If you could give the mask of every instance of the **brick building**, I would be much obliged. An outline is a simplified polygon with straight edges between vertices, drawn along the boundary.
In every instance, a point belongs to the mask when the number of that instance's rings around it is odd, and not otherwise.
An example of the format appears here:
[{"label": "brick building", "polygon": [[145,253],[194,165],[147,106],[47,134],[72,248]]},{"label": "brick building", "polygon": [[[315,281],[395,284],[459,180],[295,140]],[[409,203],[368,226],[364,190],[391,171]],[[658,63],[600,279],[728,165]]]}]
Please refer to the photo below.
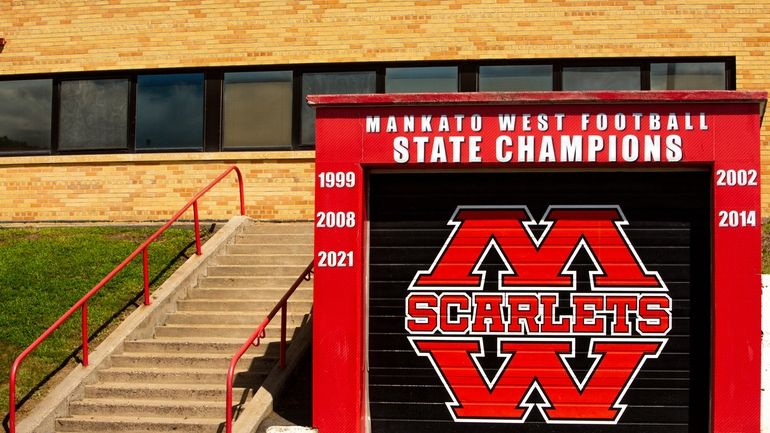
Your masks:
[{"label": "brick building", "polygon": [[[440,91],[718,89],[763,90],[770,88],[770,13],[765,0],[655,0],[399,1],[377,2],[358,0],[276,1],[226,0],[6,0],[0,10],[0,124],[0,221],[139,221],[164,219],[205,182],[232,162],[238,163],[247,178],[248,214],[263,219],[311,220],[313,207],[314,113],[303,103],[306,94]],[[234,191],[226,188],[201,205],[205,218],[225,218],[235,210]],[[770,217],[770,168],[764,163],[761,208]],[[763,122],[762,161],[770,160],[770,122]]]}]

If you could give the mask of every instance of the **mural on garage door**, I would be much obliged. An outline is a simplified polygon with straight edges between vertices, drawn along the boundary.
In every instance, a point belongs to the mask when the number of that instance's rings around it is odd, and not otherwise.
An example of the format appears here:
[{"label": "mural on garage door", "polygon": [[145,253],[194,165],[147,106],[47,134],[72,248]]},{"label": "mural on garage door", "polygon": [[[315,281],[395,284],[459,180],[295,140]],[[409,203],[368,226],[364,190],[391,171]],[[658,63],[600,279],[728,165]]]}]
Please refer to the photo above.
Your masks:
[{"label": "mural on garage door", "polygon": [[709,279],[707,213],[708,193],[706,172],[655,173],[602,171],[549,173],[545,179],[540,173],[379,173],[370,175],[371,194],[379,199],[370,203],[369,383],[373,433],[403,431],[502,432],[514,427],[520,432],[648,431],[665,427],[669,432],[694,432],[704,427],[708,384]]}]

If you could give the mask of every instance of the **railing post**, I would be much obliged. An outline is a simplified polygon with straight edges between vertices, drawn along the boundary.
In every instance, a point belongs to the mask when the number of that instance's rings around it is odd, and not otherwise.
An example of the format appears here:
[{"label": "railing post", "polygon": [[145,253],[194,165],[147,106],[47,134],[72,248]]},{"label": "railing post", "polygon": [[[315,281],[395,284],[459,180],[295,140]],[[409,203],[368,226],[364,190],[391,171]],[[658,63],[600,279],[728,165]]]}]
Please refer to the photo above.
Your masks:
[{"label": "railing post", "polygon": [[286,333],[287,311],[287,307],[288,299],[283,305],[281,309],[281,329],[280,352],[280,365],[283,370],[286,366]]},{"label": "railing post", "polygon": [[244,189],[242,173],[240,171],[237,166],[232,166],[236,173],[238,180],[239,187],[240,209],[241,215],[244,216],[246,215],[245,210],[245,202]]},{"label": "railing post", "polygon": [[196,245],[196,254],[201,256],[202,252],[201,243],[200,230],[199,217],[198,206],[198,202],[196,199],[193,203],[194,219],[194,225]]},{"label": "railing post", "polygon": [[151,301],[150,298],[149,275],[148,251],[146,246],[142,251],[143,269],[143,280],[144,302],[145,305],[150,305]]},{"label": "railing post", "polygon": [[15,395],[16,373],[16,367],[15,363],[12,367],[10,380],[9,383],[9,429],[10,433],[15,433]]},{"label": "railing post", "polygon": [[225,421],[226,433],[232,433],[232,381],[230,376],[228,376],[228,382],[226,388],[226,419]]},{"label": "railing post", "polygon": [[83,357],[82,361],[84,367],[87,367],[89,363],[88,333],[88,301],[86,300],[83,304],[81,308],[82,330],[82,337]]}]

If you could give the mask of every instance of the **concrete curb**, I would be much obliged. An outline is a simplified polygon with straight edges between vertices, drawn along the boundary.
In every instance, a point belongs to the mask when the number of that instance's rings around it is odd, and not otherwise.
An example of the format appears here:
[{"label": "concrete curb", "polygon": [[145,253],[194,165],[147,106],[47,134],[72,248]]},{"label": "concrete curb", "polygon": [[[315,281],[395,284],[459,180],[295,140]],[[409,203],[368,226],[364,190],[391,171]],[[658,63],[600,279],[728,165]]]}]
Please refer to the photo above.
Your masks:
[{"label": "concrete curb", "polygon": [[96,372],[100,369],[109,367],[110,356],[122,350],[124,341],[136,339],[151,338],[155,329],[175,307],[177,300],[187,295],[188,289],[194,287],[205,268],[205,264],[222,251],[233,237],[241,231],[245,225],[250,223],[249,217],[237,216],[231,219],[205,243],[202,256],[193,255],[181,266],[151,295],[152,303],[148,306],[141,306],[132,313],[97,347],[90,352],[90,364],[87,368],[79,365],[35,407],[31,414],[17,424],[16,432],[21,433],[48,433],[54,431],[56,418],[68,415],[70,401],[82,398],[84,386],[96,380]]},{"label": "concrete curb", "polygon": [[297,426],[272,426],[267,429],[267,433],[317,433],[318,430],[313,428]]},{"label": "concrete curb", "polygon": [[[279,364],[275,365],[253,398],[244,406],[243,410],[234,423],[233,428],[233,433],[255,433],[261,424],[273,410],[273,403],[280,394],[286,382],[298,364],[303,354],[309,349],[312,339],[312,318],[300,328],[292,339],[286,354],[286,369],[281,369]],[[316,431],[314,430],[299,430],[303,431]]]}]

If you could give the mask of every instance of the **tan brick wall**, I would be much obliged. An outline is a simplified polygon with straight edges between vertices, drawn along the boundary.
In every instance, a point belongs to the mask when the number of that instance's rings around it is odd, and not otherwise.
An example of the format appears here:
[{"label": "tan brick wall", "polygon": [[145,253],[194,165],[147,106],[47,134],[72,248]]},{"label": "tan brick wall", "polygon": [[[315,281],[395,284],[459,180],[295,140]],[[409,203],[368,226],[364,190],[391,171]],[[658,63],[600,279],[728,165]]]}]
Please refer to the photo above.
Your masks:
[{"label": "tan brick wall", "polygon": [[[670,56],[735,56],[737,64],[737,87],[741,90],[770,90],[770,9],[766,0],[427,0],[401,1],[333,0],[298,1],[292,0],[3,0],[0,4],[0,35],[9,41],[0,57],[0,75],[95,70],[371,61]],[[762,138],[763,177],[762,196],[763,214],[770,217],[770,120],[763,123]]]},{"label": "tan brick wall", "polygon": [[[215,154],[166,154],[0,158],[0,222],[39,221],[153,221],[166,220],[196,193],[232,164],[237,164],[244,175],[247,215],[258,219],[309,220],[313,219],[314,152],[284,152],[234,153]],[[204,219],[226,219],[238,213],[239,203],[236,177],[233,172],[199,201],[200,216]],[[192,209],[182,218],[192,219]]]}]

